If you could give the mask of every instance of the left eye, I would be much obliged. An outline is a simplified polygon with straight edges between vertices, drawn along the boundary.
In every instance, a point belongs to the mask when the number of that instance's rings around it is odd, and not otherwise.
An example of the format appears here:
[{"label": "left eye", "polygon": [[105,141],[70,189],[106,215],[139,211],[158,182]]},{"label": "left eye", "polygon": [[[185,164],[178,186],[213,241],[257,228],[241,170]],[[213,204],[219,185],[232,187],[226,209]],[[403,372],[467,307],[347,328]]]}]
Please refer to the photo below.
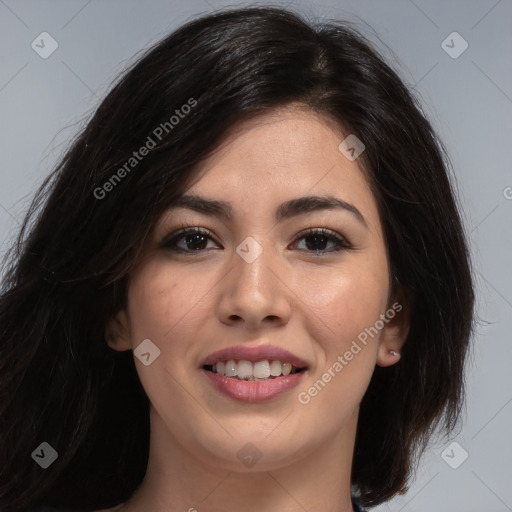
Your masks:
[{"label": "left eye", "polygon": [[[298,239],[301,240],[305,240],[307,249],[313,249],[309,252],[314,252],[318,254],[337,252],[342,250],[351,248],[350,244],[342,237],[328,230],[322,228],[309,231],[301,234]],[[335,245],[330,249],[325,249],[325,244],[332,243]]]},{"label": "left eye", "polygon": [[[208,241],[214,241],[209,231],[201,228],[188,228],[171,234],[164,238],[159,247],[175,252],[188,253],[198,253],[213,247],[208,247]],[[305,248],[299,248],[299,250],[309,252],[316,255],[321,254],[337,252],[351,248],[350,244],[342,237],[333,232],[324,228],[319,228],[306,231],[300,234],[296,240],[305,242]],[[333,244],[330,249],[325,246],[329,244]]]}]

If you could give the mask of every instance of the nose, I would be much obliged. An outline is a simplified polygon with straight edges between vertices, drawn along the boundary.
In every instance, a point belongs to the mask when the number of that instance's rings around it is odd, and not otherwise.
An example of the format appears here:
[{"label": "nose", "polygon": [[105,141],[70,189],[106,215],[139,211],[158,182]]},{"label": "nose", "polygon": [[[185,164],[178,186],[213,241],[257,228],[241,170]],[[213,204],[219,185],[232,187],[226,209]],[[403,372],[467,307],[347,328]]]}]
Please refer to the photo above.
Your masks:
[{"label": "nose", "polygon": [[242,325],[247,329],[254,330],[272,327],[285,326],[291,317],[293,293],[287,285],[287,271],[285,262],[280,262],[272,249],[267,246],[255,261],[247,262],[234,251],[231,270],[224,278],[220,287],[220,296],[217,302],[217,314],[223,323],[229,325]]}]

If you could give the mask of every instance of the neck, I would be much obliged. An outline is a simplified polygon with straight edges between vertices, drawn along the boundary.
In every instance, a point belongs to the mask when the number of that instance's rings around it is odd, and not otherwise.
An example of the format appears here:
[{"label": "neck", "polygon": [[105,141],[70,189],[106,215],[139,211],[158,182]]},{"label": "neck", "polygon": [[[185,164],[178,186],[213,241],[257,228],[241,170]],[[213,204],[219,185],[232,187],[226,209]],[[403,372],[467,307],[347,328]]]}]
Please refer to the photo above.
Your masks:
[{"label": "neck", "polygon": [[339,432],[335,433],[329,443],[311,448],[291,464],[264,471],[254,471],[257,466],[247,472],[240,472],[208,464],[195,458],[183,447],[177,443],[156,411],[151,406],[150,411],[151,430],[149,462],[144,480],[132,498],[117,510],[124,512],[160,511],[173,512],[222,512],[240,510],[247,512],[296,512],[303,509],[312,512],[328,511],[339,512],[352,512],[350,481],[353,452],[357,422],[358,409]]}]

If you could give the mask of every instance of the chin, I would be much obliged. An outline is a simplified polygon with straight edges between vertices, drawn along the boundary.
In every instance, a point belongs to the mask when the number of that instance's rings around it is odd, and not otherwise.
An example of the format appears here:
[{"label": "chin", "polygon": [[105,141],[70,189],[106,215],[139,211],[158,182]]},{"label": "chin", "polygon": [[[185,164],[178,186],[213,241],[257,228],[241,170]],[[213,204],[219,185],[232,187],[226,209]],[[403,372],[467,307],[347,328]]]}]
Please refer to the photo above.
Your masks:
[{"label": "chin", "polygon": [[222,431],[218,436],[213,436],[211,431],[197,434],[200,441],[192,442],[188,447],[195,457],[207,465],[227,471],[245,473],[277,470],[298,462],[308,453],[313,451],[318,443],[301,439],[301,436],[286,432],[277,434],[277,430],[272,431],[279,423],[274,422],[272,428],[263,431],[259,428],[230,428],[229,424],[225,424],[226,430],[234,433],[232,437]]}]

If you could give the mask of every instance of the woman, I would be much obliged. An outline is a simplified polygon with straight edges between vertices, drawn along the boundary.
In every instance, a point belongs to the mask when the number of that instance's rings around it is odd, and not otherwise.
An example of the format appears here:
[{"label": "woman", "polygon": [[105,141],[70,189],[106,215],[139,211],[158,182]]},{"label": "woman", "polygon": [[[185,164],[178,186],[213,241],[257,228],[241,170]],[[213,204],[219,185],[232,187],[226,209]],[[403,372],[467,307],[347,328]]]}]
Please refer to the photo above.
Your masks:
[{"label": "woman", "polygon": [[464,399],[464,367],[473,325],[473,287],[467,244],[441,143],[405,85],[364,38],[344,23],[311,24],[287,10],[272,8],[226,10],[190,22],[153,47],[121,77],[34,199],[6,269],[0,301],[1,429],[0,509],[5,510],[235,511],[355,510],[376,506],[405,491],[436,426],[441,426],[447,435],[455,428]]}]

